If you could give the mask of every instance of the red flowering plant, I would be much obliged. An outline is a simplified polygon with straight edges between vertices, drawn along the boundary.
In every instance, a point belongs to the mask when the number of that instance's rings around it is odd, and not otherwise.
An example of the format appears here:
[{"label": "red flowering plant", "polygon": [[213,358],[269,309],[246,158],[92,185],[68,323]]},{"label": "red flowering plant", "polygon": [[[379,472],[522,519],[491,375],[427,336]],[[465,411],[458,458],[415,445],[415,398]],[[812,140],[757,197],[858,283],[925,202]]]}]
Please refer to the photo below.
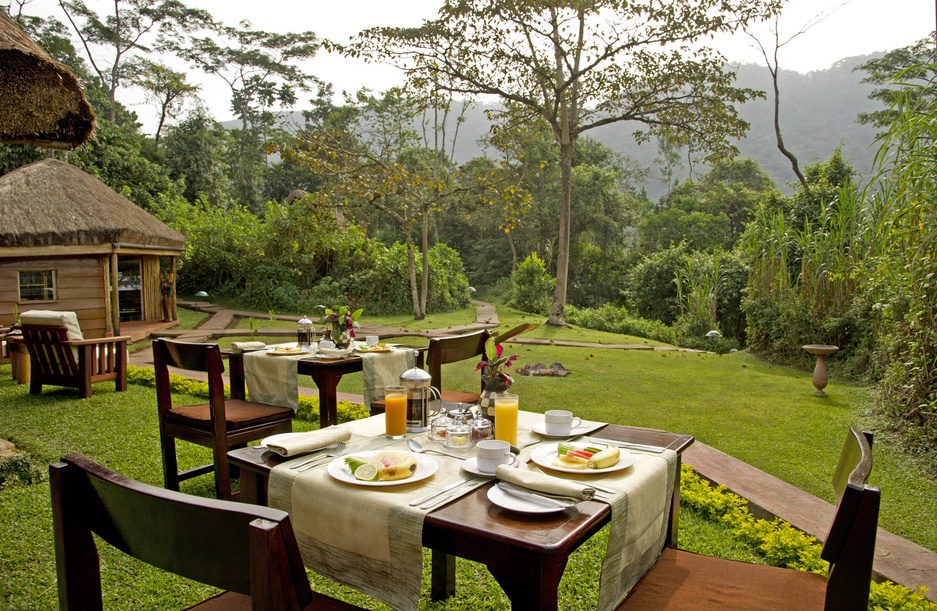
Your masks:
[{"label": "red flowering plant", "polygon": [[358,326],[357,321],[363,311],[363,307],[352,312],[348,306],[338,306],[331,308],[319,305],[324,309],[324,316],[319,320],[320,324],[331,324],[330,335],[331,339],[337,343],[341,340],[342,333],[347,330],[349,338],[353,339],[355,335],[354,327]]},{"label": "red flowering plant", "polygon": [[503,346],[495,341],[495,337],[489,337],[485,345],[486,358],[477,365],[475,371],[482,371],[483,377],[490,378],[500,378],[503,382],[506,388],[510,388],[514,381],[512,377],[505,372],[518,357],[516,354],[509,356],[503,356]]},{"label": "red flowering plant", "polygon": [[536,329],[540,324],[523,323],[508,331],[488,338],[485,345],[485,359],[478,364],[475,371],[481,371],[484,378],[501,378],[506,388],[510,388],[514,381],[512,377],[506,373],[506,369],[510,368],[513,362],[517,360],[517,355],[504,356],[502,343],[510,338],[530,330]]}]

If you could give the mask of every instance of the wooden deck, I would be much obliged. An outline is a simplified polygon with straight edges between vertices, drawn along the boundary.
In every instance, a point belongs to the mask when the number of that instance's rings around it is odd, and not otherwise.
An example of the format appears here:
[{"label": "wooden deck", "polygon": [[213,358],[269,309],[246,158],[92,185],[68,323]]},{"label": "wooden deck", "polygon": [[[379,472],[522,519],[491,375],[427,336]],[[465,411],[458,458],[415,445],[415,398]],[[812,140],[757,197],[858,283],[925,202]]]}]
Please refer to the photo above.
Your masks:
[{"label": "wooden deck", "polygon": [[178,321],[170,321],[166,322],[160,321],[151,320],[147,321],[138,321],[122,322],[120,326],[120,335],[130,335],[132,342],[141,341],[147,339],[152,333],[172,328],[178,326]]}]

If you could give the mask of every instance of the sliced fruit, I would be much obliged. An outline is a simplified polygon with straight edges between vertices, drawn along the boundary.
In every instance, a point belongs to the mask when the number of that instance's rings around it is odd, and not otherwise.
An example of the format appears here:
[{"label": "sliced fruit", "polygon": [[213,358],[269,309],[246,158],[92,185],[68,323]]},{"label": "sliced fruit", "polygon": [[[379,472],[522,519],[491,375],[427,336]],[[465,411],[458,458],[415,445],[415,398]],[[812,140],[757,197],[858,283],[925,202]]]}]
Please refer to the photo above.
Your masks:
[{"label": "sliced fruit", "polygon": [[368,481],[373,481],[377,479],[379,470],[376,465],[369,463],[365,463],[357,467],[354,472],[354,476],[357,480]]}]

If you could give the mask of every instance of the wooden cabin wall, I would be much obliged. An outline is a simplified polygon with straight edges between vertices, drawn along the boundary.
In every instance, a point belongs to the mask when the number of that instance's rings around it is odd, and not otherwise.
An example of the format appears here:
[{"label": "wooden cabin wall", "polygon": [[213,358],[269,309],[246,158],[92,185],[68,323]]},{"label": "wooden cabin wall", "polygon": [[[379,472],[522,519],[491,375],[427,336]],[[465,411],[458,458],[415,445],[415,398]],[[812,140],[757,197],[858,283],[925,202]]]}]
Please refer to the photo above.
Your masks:
[{"label": "wooden cabin wall", "polygon": [[160,269],[158,256],[143,256],[141,265],[142,283],[142,296],[143,320],[162,320],[162,297],[160,287]]},{"label": "wooden cabin wall", "polygon": [[[103,337],[106,327],[106,291],[103,282],[106,260],[104,256],[92,256],[18,259],[0,259],[0,325],[10,325],[13,321],[13,307],[16,303],[20,313],[29,310],[52,310],[76,312],[84,336],[90,338]],[[56,271],[56,301],[18,303],[18,271],[51,270]]]}]

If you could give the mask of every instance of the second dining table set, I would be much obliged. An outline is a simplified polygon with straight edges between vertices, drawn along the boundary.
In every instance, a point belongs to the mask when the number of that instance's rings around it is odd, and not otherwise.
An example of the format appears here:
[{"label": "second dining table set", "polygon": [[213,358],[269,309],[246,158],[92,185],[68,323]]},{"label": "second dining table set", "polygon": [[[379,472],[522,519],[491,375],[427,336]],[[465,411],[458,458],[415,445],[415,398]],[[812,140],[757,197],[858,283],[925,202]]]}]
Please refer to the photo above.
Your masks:
[{"label": "second dining table set", "polygon": [[[516,609],[557,610],[559,586],[569,555],[608,524],[609,531],[598,587],[600,610],[613,609],[632,585],[652,566],[665,546],[677,544],[681,453],[694,441],[690,435],[576,419],[566,410],[549,410],[550,415],[519,410],[510,432],[495,418],[496,439],[449,445],[437,430],[408,421],[405,434],[383,414],[337,425],[334,389],[343,374],[364,370],[361,356],[350,351],[335,358],[311,358],[307,355],[274,356],[268,346],[254,354],[270,361],[293,360],[286,376],[311,375],[320,391],[322,429],[303,433],[286,433],[266,438],[258,445],[229,451],[227,461],[241,471],[241,500],[275,507],[289,512],[305,565],[316,572],[354,588],[402,611],[419,607],[424,547],[432,551],[430,599],[438,601],[456,593],[455,557],[485,564]],[[243,391],[252,352],[230,352],[229,357],[232,394]],[[421,364],[412,349],[405,349],[408,365]]]}]

